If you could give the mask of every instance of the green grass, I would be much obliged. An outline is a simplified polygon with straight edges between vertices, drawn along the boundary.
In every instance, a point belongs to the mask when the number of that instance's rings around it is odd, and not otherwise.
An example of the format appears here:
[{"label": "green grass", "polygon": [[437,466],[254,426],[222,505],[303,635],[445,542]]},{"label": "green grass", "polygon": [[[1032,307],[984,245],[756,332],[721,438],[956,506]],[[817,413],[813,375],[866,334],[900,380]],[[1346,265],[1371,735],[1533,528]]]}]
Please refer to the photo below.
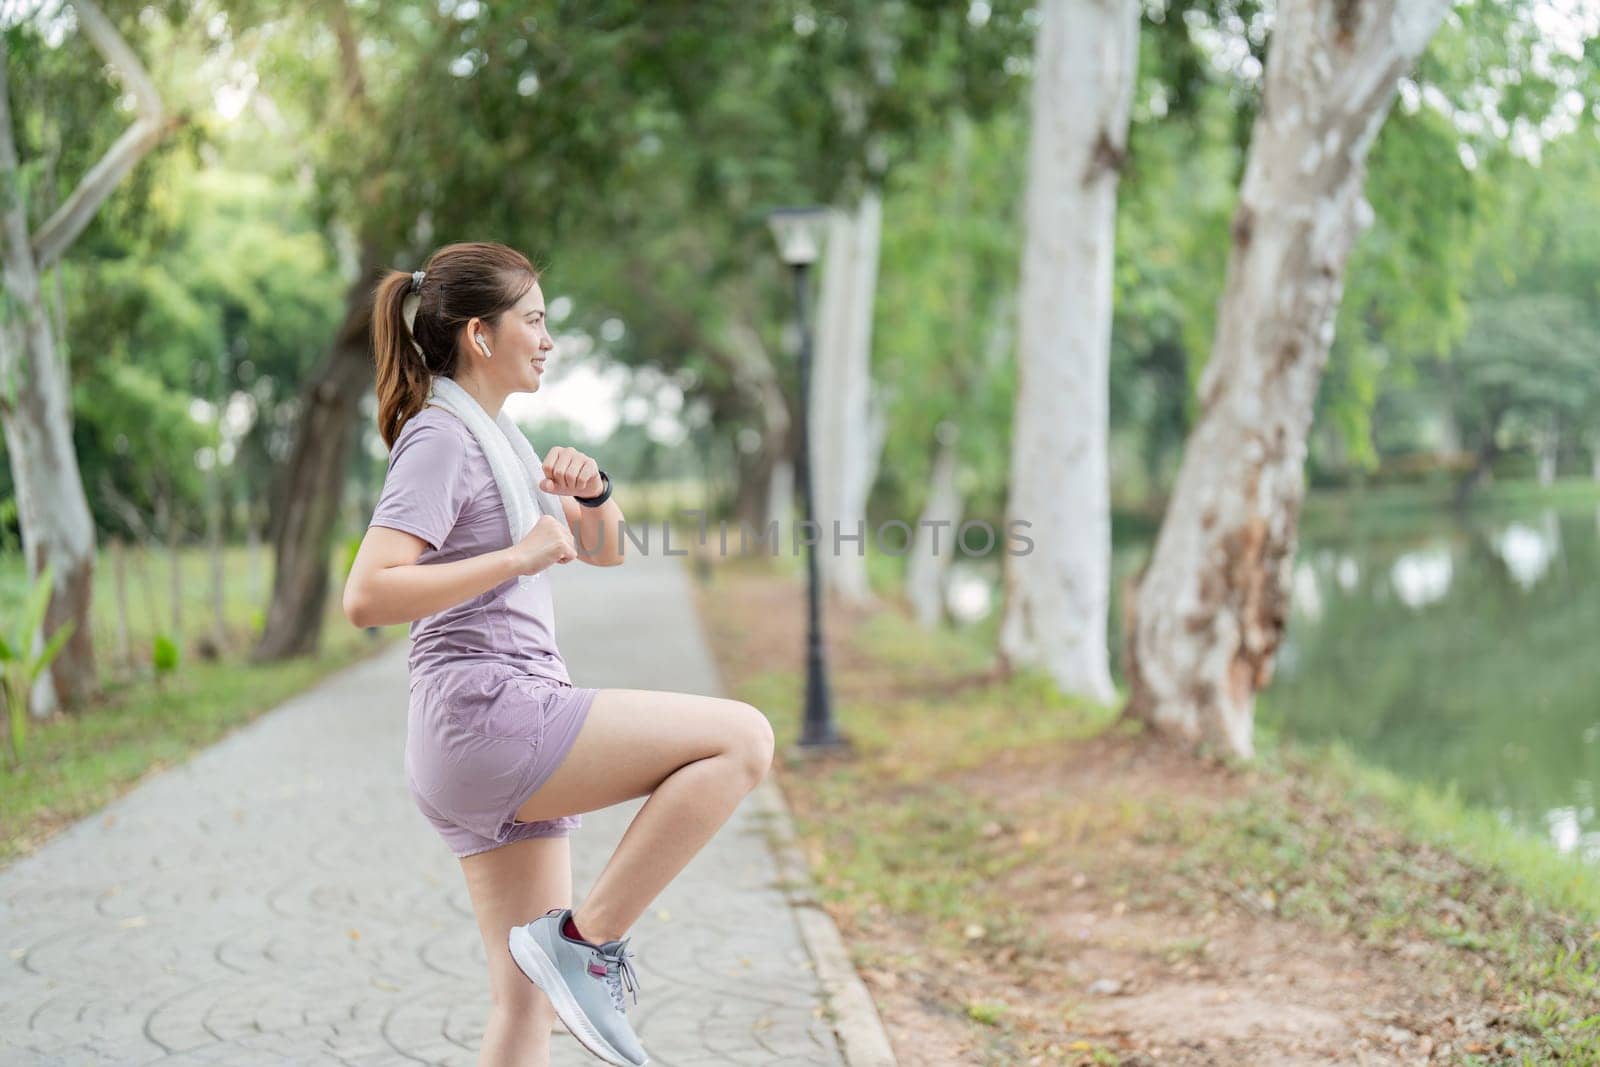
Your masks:
[{"label": "green grass", "polygon": [[[890,611],[866,620],[855,637],[873,663],[902,684],[913,678],[921,695],[888,701],[847,699],[835,690],[833,714],[852,742],[854,757],[807,770],[804,777],[819,816],[796,815],[801,836],[817,843],[810,856],[823,897],[863,912],[914,915],[932,923],[934,941],[945,950],[959,950],[979,925],[986,944],[1023,943],[1028,924],[993,887],[1004,873],[1038,858],[1039,847],[994,840],[1002,815],[973,794],[947,782],[951,776],[978,769],[998,754],[1086,738],[1106,727],[1110,711],[1059,694],[1045,676],[1021,671],[1005,681],[948,693],[948,683],[985,669],[990,658],[982,645],[951,629],[927,633]],[[750,677],[738,695],[768,713],[780,742],[780,756],[791,769],[809,760],[787,744],[800,735],[802,686],[796,671],[770,671]]]},{"label": "green grass", "polygon": [[[1393,485],[1371,488],[1314,490],[1307,495],[1302,517],[1308,525],[1354,519],[1378,522],[1386,518],[1401,521],[1407,516],[1430,515],[1452,510],[1454,505],[1454,484],[1429,484],[1425,485]],[[1470,498],[1469,508],[1472,512],[1489,514],[1538,507],[1569,508],[1600,505],[1600,482],[1585,479],[1567,478],[1544,487],[1531,480],[1502,481],[1481,489]]]},{"label": "green grass", "polygon": [[[156,634],[173,632],[172,558],[164,549],[131,547],[124,553],[123,576],[127,609],[128,640],[133,663],[148,664],[150,644]],[[253,550],[243,545],[229,545],[222,550],[224,619],[230,635],[239,637],[258,629],[270,592],[272,565],[270,545]],[[177,552],[181,618],[187,641],[208,633],[213,622],[211,564],[204,547],[184,547]],[[100,545],[93,582],[91,622],[97,656],[103,668],[124,666],[113,661],[117,646],[117,575],[112,554],[105,544]],[[0,556],[0,617],[9,617],[22,601],[28,581],[24,559],[15,553]],[[343,576],[343,547],[337,550],[335,575]]]},{"label": "green grass", "polygon": [[[1300,745],[1261,731],[1248,794],[1218,810],[1185,802],[1087,797],[1063,810],[1059,795],[1039,800],[1051,821],[1018,826],[975,789],[963,789],[960,776],[1008,754],[1028,754],[1132,725],[1114,723],[1112,712],[1061,697],[1047,679],[1031,673],[950,691],[951,682],[983,672],[993,646],[973,629],[926,632],[894,611],[864,621],[853,636],[866,664],[835,678],[835,718],[856,745],[852,759],[801,757],[790,747],[799,734],[803,684],[796,668],[745,675],[737,694],[770,715],[787,775],[806,801],[795,805],[798,832],[822,898],[865,920],[913,918],[927,951],[956,953],[979,937],[986,951],[1034,949],[1028,921],[997,890],[1009,873],[1057,861],[1058,840],[1127,841],[1155,848],[1163,866],[1106,888],[1136,906],[1145,893],[1214,908],[1219,898],[1388,947],[1422,940],[1447,957],[1465,954],[1484,967],[1477,992],[1509,1003],[1514,1025],[1497,1030],[1498,1054],[1523,1063],[1600,1063],[1600,871],[1446,793],[1364,764],[1342,745]],[[1010,1034],[1004,1001],[990,990],[974,991],[956,1007],[996,1042]],[[1165,950],[1179,960],[1203,951],[1197,943],[1176,941]],[[715,633],[718,596],[713,589],[703,598]]]},{"label": "green grass", "polygon": [[1480,998],[1510,1000],[1517,1021],[1498,1049],[1496,1062],[1600,1064],[1600,869],[1563,854],[1457,799],[1360,763],[1342,746],[1265,745],[1258,759],[1268,783],[1218,814],[1165,810],[1147,832],[1182,849],[1174,881],[1233,896],[1257,908],[1390,949],[1421,941],[1464,953],[1479,967],[1471,992]]}]

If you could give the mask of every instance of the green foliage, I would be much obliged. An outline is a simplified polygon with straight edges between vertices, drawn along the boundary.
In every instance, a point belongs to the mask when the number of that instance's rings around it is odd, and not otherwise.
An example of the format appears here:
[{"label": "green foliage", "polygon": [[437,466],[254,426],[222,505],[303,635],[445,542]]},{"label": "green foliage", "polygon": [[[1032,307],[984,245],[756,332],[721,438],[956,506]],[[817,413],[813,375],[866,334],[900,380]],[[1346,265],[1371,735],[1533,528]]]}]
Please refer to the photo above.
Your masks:
[{"label": "green foliage", "polygon": [[199,449],[219,444],[216,418],[200,423],[191,412],[192,400],[234,396],[254,417],[224,465],[229,483],[247,497],[265,498],[282,457],[282,443],[274,439],[293,416],[301,381],[318,360],[341,313],[337,272],[328,243],[311,231],[296,193],[265,175],[211,170],[175,174],[170,181],[171,236],[156,248],[125,234],[126,256],[74,265],[68,271],[69,333],[75,348],[98,353],[97,359],[74,362],[75,443],[99,527],[138,536],[118,498],[146,516],[163,500],[180,515],[199,515],[205,480],[194,459]]},{"label": "green foliage", "polygon": [[1480,439],[1493,438],[1507,417],[1520,417],[1528,424],[1535,424],[1543,414],[1571,422],[1600,418],[1600,331],[1593,311],[1568,294],[1519,294],[1499,300],[1485,300],[1474,305],[1472,326],[1453,356],[1452,379],[1458,388],[1457,415],[1470,434]]},{"label": "green foliage", "polygon": [[177,644],[168,634],[161,633],[154,636],[151,652],[151,662],[158,678],[164,676],[177,668],[179,661],[179,650]]},{"label": "green foliage", "polygon": [[[1471,0],[1455,6],[1423,55],[1372,150],[1366,194],[1377,219],[1353,252],[1318,414],[1324,425],[1312,462],[1370,470],[1384,457],[1385,418],[1428,419],[1439,425],[1468,420],[1485,399],[1450,381],[1442,362],[1467,338],[1469,324],[1498,314],[1496,307],[1475,305],[1509,296],[1508,282],[1524,296],[1540,298],[1560,293],[1593,304],[1594,260],[1600,203],[1594,178],[1596,149],[1593,125],[1569,110],[1595,80],[1592,58],[1568,50],[1532,4]],[[1438,432],[1425,440],[1408,439],[1405,446],[1444,449],[1457,443]],[[1513,149],[1543,139],[1541,166]]]},{"label": "green foliage", "polygon": [[922,503],[937,448],[933,430],[942,423],[954,427],[960,464],[959,480],[970,510],[998,515],[1003,509],[1009,459],[1007,430],[1015,392],[1014,351],[1021,221],[1016,161],[1026,155],[1026,124],[1009,114],[979,125],[962,115],[914,161],[902,166],[887,189],[874,326],[874,375],[889,386],[889,429],[881,464],[884,489],[874,499],[883,519],[914,514]]},{"label": "green foliage", "polygon": [[1376,467],[1378,459],[1371,420],[1382,388],[1412,379],[1416,362],[1442,356],[1465,329],[1471,266],[1485,211],[1494,198],[1494,187],[1477,172],[1464,169],[1457,155],[1458,133],[1448,119],[1429,108],[1408,114],[1402,107],[1390,117],[1373,148],[1365,194],[1376,218],[1352,251],[1327,374],[1318,399],[1318,412],[1340,436],[1347,462],[1364,469]]},{"label": "green foliage", "polygon": [[13,493],[0,498],[0,556],[21,550],[20,536],[13,533],[13,528],[18,524],[19,514],[19,507],[17,499]]},{"label": "green foliage", "polygon": [[0,693],[8,712],[7,738],[10,762],[13,769],[20,766],[25,754],[30,711],[29,700],[31,690],[38,676],[56,657],[75,629],[76,623],[70,620],[48,635],[42,647],[35,654],[34,641],[44,622],[53,585],[54,567],[47,565],[30,588],[20,609],[0,635],[0,683]]},{"label": "green foliage", "polygon": [[365,536],[365,531],[361,531],[346,538],[344,542],[342,567],[339,572],[342,578],[347,580]]}]

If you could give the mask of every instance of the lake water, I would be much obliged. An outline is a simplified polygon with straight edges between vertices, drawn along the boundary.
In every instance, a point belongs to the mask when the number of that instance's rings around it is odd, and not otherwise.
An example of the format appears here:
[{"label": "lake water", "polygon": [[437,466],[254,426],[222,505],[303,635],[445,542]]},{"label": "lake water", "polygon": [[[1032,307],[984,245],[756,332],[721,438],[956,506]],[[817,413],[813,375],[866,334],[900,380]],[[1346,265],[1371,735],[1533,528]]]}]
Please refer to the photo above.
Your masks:
[{"label": "lake water", "polygon": [[[1303,531],[1295,572],[1292,618],[1272,684],[1258,702],[1258,720],[1287,737],[1310,740],[1341,738],[1367,761],[1432,786],[1454,785],[1461,797],[1549,840],[1558,850],[1600,860],[1600,507],[1534,507],[1462,518],[1437,510],[1312,515]],[[992,605],[997,565],[967,565],[951,596],[971,616]],[[1116,574],[1128,574],[1149,551],[1148,542],[1136,541],[1117,549]]]}]

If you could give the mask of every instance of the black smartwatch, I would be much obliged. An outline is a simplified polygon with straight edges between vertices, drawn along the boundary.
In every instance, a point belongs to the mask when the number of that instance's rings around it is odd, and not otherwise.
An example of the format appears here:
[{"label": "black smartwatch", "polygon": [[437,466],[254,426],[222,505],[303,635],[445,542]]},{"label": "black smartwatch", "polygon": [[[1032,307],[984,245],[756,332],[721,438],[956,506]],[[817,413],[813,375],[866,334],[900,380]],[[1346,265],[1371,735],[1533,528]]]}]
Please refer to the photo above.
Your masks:
[{"label": "black smartwatch", "polygon": [[574,499],[581,505],[588,507],[600,507],[610,498],[612,487],[609,477],[602,468],[598,472],[604,481],[605,485],[604,489],[598,496],[586,497],[575,496]]}]

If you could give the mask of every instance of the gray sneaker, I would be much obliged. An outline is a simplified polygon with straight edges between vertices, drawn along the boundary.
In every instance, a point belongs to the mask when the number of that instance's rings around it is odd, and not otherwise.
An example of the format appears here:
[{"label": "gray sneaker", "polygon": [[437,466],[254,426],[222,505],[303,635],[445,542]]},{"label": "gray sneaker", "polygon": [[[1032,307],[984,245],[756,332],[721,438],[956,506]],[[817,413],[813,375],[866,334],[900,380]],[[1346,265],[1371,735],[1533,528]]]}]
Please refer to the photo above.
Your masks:
[{"label": "gray sneaker", "polygon": [[547,994],[563,1024],[581,1044],[603,1060],[618,1067],[642,1067],[649,1059],[625,1016],[624,983],[637,1004],[637,979],[626,947],[628,938],[598,944],[569,938],[562,930],[572,908],[555,908],[530,923],[512,928],[509,935],[509,951],[524,974]]}]

